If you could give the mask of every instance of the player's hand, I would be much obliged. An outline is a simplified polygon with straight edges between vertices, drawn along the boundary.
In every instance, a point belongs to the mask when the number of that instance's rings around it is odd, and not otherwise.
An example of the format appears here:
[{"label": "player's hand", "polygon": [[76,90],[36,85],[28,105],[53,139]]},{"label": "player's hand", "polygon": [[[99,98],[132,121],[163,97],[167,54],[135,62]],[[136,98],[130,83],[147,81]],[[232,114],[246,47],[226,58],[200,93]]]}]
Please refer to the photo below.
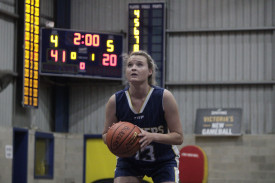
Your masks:
[{"label": "player's hand", "polygon": [[137,135],[141,138],[139,142],[140,144],[141,149],[147,146],[153,141],[154,137],[154,136],[153,134],[142,129],[140,129],[141,131],[142,132]]}]

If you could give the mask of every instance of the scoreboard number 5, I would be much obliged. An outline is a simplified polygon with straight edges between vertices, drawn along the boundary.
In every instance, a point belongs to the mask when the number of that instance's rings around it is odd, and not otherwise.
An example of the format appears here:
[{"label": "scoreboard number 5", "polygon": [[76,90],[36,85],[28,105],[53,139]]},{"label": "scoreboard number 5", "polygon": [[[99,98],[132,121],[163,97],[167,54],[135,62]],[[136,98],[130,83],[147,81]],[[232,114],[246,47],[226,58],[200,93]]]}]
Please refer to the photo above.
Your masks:
[{"label": "scoreboard number 5", "polygon": [[106,42],[107,46],[107,52],[113,52],[114,50],[113,40],[107,40],[107,44]]}]

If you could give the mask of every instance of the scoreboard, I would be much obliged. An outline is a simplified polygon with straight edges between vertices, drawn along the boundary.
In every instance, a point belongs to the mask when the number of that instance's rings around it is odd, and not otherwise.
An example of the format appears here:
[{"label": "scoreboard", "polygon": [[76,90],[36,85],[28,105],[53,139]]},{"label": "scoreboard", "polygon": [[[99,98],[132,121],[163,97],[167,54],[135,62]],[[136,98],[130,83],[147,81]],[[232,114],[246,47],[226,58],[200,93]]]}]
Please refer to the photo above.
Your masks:
[{"label": "scoreboard", "polygon": [[[19,49],[19,54],[23,62],[18,64],[23,66],[23,72],[22,76],[23,80],[22,90],[23,88],[22,97],[22,106],[32,108],[38,108],[39,92],[39,62],[39,39],[40,7],[40,0],[26,0],[24,1],[20,1],[19,7],[19,11],[21,15],[24,19],[22,23],[19,23],[19,27],[20,33],[18,37],[19,42],[23,41],[23,50]],[[24,33],[21,39],[21,31]],[[23,56],[23,60],[21,56],[21,55]],[[21,43],[18,44],[21,46]]]},{"label": "scoreboard", "polygon": [[48,28],[42,28],[41,33],[41,39],[40,72],[41,75],[63,76],[68,77],[78,77],[101,78],[120,80],[122,77],[122,49],[123,36],[119,34],[111,34],[94,32],[90,32],[66,29]]},{"label": "scoreboard", "polygon": [[159,86],[164,86],[164,59],[165,55],[164,54],[165,34],[164,30],[165,26],[165,3],[129,3],[128,8],[129,15],[128,24],[129,25],[128,30],[128,46],[129,52],[143,50],[149,53],[155,61],[158,68],[156,75],[156,79]]}]

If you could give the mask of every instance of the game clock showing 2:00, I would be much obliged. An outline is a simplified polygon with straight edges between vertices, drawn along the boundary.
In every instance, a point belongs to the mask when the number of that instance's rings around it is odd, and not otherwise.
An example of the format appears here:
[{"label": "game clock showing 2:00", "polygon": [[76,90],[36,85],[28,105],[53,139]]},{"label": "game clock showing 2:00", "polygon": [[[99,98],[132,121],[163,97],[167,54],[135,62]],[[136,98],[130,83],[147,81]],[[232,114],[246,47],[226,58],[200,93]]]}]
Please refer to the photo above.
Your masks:
[{"label": "game clock showing 2:00", "polygon": [[40,74],[43,75],[77,77],[99,78],[114,79],[122,79],[122,47],[123,37],[119,34],[96,33],[63,29],[43,28],[41,30],[41,39],[42,37],[41,45]]}]

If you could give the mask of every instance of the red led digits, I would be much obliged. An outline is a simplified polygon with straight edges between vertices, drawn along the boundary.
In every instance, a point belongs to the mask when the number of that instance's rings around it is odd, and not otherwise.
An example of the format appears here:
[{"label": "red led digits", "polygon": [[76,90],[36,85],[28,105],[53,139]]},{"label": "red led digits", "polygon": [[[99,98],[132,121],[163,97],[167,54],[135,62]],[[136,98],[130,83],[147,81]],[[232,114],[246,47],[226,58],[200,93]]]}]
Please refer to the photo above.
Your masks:
[{"label": "red led digits", "polygon": [[86,46],[92,46],[93,42],[93,36],[90,34],[86,34],[85,37],[85,43],[84,41],[85,45]]},{"label": "red led digits", "polygon": [[[102,64],[103,66],[107,66],[116,67],[117,65],[117,55],[115,54],[104,53],[103,55]],[[106,44],[107,48],[106,51],[109,52],[113,52],[114,50],[114,44],[113,42],[115,41],[111,40],[107,40]]]},{"label": "red led digits", "polygon": [[100,38],[98,34],[94,34],[93,37],[93,46],[96,47],[100,46]]},{"label": "red led digits", "polygon": [[80,45],[81,43],[81,34],[79,33],[74,33],[74,37],[73,41],[74,45]]},{"label": "red led digits", "polygon": [[76,45],[81,45],[90,46],[99,47],[100,45],[100,38],[99,34],[87,34],[81,35],[81,33],[76,33],[78,32],[74,33],[73,44]]},{"label": "red led digits", "polygon": [[66,60],[66,51],[64,49],[62,52],[62,62],[64,63]]},{"label": "red led digits", "polygon": [[81,70],[85,70],[85,62],[80,62],[79,65],[79,69]]},{"label": "red led digits", "polygon": [[51,60],[55,62],[62,61],[64,64],[66,61],[66,51],[64,50],[51,49],[49,50],[50,60]]},{"label": "red led digits", "polygon": [[[89,77],[113,79],[121,80],[122,76],[122,68],[123,38],[123,34],[115,34],[99,32],[91,32],[79,30],[52,28],[41,28],[41,39],[31,38],[31,36],[24,36],[29,40],[25,45],[26,49],[24,53],[26,56],[31,58],[31,48],[37,52],[33,53],[33,60],[39,61],[38,65],[24,64],[29,66],[29,70],[33,67],[37,68],[35,70],[39,71],[43,74],[56,76],[57,75],[62,75],[62,77]],[[33,40],[41,41],[40,44],[35,45]],[[138,26],[141,22],[135,20],[135,24]],[[37,67],[41,63],[41,70]],[[42,52],[39,56],[38,51]],[[31,73],[27,72],[30,76]],[[136,18],[136,14],[134,18]]]},{"label": "red led digits", "polygon": [[53,57],[54,59],[54,61],[57,62],[58,60],[58,50],[51,50],[50,54],[52,59]]},{"label": "red led digits", "polygon": [[102,65],[105,66],[110,66],[114,67],[117,66],[117,55],[115,54],[109,54],[105,53],[103,54]]}]

